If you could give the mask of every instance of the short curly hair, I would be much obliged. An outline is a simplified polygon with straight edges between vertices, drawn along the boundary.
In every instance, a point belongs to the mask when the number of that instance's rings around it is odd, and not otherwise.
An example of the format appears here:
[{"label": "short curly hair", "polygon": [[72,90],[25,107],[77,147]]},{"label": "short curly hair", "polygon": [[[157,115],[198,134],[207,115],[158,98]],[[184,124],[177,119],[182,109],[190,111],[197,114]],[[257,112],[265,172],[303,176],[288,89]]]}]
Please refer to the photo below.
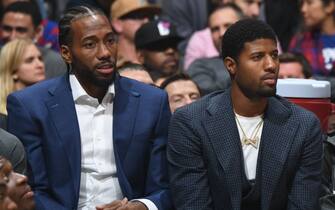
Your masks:
[{"label": "short curly hair", "polygon": [[264,22],[260,20],[253,19],[247,18],[249,19],[244,19],[237,22],[229,27],[225,33],[222,38],[222,47],[221,45],[222,53],[222,58],[231,57],[238,63],[238,57],[243,49],[246,42],[251,42],[257,39],[263,39],[261,38],[271,39],[276,42],[276,36],[274,31],[269,25]]}]

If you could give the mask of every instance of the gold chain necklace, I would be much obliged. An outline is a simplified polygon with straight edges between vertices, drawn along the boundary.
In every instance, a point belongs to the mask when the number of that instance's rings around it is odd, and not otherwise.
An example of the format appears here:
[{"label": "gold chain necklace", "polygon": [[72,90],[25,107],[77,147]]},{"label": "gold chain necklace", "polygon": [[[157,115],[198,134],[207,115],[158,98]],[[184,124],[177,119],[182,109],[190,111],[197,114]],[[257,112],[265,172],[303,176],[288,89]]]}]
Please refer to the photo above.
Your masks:
[{"label": "gold chain necklace", "polygon": [[259,133],[260,128],[262,125],[264,121],[263,122],[263,117],[261,120],[256,126],[251,135],[249,139],[244,131],[242,126],[239,121],[235,113],[235,118],[239,127],[241,130],[243,134],[242,141],[241,139],[242,147],[244,146],[242,145],[250,145],[257,149],[259,141],[258,133]]}]

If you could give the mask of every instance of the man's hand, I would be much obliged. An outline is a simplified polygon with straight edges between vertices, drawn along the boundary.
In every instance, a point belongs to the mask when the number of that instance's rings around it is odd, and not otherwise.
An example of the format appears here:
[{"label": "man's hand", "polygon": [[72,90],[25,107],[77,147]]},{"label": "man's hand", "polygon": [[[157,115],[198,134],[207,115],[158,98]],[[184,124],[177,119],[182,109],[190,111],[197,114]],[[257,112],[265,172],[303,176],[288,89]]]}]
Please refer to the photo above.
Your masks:
[{"label": "man's hand", "polygon": [[121,207],[127,204],[128,203],[128,199],[126,198],[122,199],[124,200],[116,200],[108,204],[102,205],[96,207],[96,210],[116,210]]},{"label": "man's hand", "polygon": [[109,204],[98,206],[97,205],[96,210],[148,210],[146,206],[141,202],[137,201],[128,202],[128,200],[129,199],[125,198],[122,200],[116,200]]},{"label": "man's hand", "polygon": [[146,206],[141,202],[137,201],[133,201],[129,202],[126,204],[116,209],[119,210],[148,210]]}]

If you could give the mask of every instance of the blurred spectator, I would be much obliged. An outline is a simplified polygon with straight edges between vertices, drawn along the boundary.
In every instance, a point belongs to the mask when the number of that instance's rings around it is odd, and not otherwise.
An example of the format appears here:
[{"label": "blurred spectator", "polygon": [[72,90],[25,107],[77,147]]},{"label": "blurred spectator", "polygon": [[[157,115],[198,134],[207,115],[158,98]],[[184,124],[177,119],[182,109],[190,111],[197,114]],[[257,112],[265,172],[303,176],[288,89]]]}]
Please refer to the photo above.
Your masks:
[{"label": "blurred spectator", "polygon": [[[17,206],[9,197],[7,191],[8,191],[6,181],[4,181],[3,177],[0,177],[0,210],[17,210]],[[0,164],[0,170],[2,166]]]},{"label": "blurred spectator", "polygon": [[177,46],[180,40],[180,38],[177,34],[174,27],[170,22],[162,20],[155,20],[142,25],[140,29],[136,31],[135,40],[135,45],[137,50],[138,56],[139,61],[143,64],[148,71],[154,82],[159,78],[170,76],[178,72],[179,62],[179,55],[177,50]]},{"label": "blurred spectator", "polygon": [[260,8],[262,0],[203,0],[162,0],[162,6],[163,12],[168,18],[172,23],[176,25],[178,35],[183,38],[183,40],[178,47],[178,49],[183,56],[189,39],[194,32],[203,29],[207,26],[208,14],[219,4],[225,3],[232,2],[241,8],[244,14],[249,17],[258,17],[260,14]]},{"label": "blurred spectator", "polygon": [[44,64],[42,58],[41,53],[34,43],[29,39],[17,39],[7,43],[2,49],[0,55],[0,113],[7,114],[6,107],[6,99],[9,94],[13,92],[24,88],[45,79],[45,73]]},{"label": "blurred spectator", "polygon": [[[29,38],[35,41],[39,39],[42,34],[43,28],[41,24],[41,17],[35,4],[31,2],[20,1],[9,5],[10,6],[6,7],[2,15],[1,22],[2,31],[1,38],[2,43],[4,44],[9,41],[19,38]],[[65,72],[66,66],[63,60],[60,55],[56,52],[48,48],[44,47],[39,47],[41,53],[46,66],[46,78],[51,78],[62,74]]]},{"label": "blurred spectator", "polygon": [[203,29],[207,26],[208,14],[209,7],[211,7],[211,1],[199,0],[163,0],[162,3],[163,14],[166,15],[169,21],[176,26],[177,33],[182,39],[178,47],[179,51],[183,56],[189,39],[194,32]]},{"label": "blurred spectator", "polygon": [[11,134],[0,128],[0,155],[10,161],[13,167],[13,170],[18,173],[25,174],[26,174],[26,167],[27,167],[25,151],[23,145],[19,140],[18,138]]},{"label": "blurred spectator", "polygon": [[99,9],[103,11],[108,18],[110,14],[110,8],[112,4],[115,0],[69,0],[67,4],[66,8],[69,8],[77,6],[86,5],[92,7],[92,6]]},{"label": "blurred spectator", "polygon": [[214,57],[219,56],[220,46],[220,40],[222,36],[230,25],[231,25],[243,17],[243,13],[239,7],[232,3],[228,3],[217,7],[214,11],[210,14],[208,24],[208,28],[194,33],[190,39],[186,50],[184,64],[184,69],[187,70],[190,64],[195,60],[201,58]]},{"label": "blurred spectator", "polygon": [[231,86],[231,79],[229,74],[225,66],[221,57],[214,57],[212,58],[204,58],[195,60],[190,66],[187,72],[200,88],[203,95],[206,95],[214,91],[219,90],[224,90]]},{"label": "blurred spectator", "polygon": [[0,156],[0,177],[1,177],[5,180],[7,180],[7,192],[10,199],[14,201],[17,206],[19,210],[31,210],[35,209],[34,194],[28,184],[28,180],[26,176],[18,173],[14,172],[12,168],[12,164],[6,159],[5,158]]},{"label": "blurred spectator", "polygon": [[335,10],[335,0],[301,0],[301,12],[303,16],[303,21],[306,28],[306,31],[300,33],[294,36],[290,44],[290,51],[297,52],[301,52],[308,60],[312,67],[312,76],[335,76],[335,20],[334,16]]},{"label": "blurred spectator", "polygon": [[[31,3],[35,4],[34,11],[33,9],[33,14],[39,15],[38,14],[38,13],[41,15],[42,21],[37,21],[42,23],[42,26],[41,31],[43,31],[42,35],[38,37],[37,42],[39,46],[41,46],[55,50],[57,52],[59,51],[58,36],[58,26],[56,22],[50,20],[46,15],[42,15],[42,13],[45,13],[44,0],[3,0],[1,1],[0,1],[2,9],[3,8],[5,8],[11,4],[16,2],[23,1],[31,2]],[[39,12],[37,10],[38,8]]]},{"label": "blurred spectator", "polygon": [[184,106],[193,102],[201,97],[199,88],[196,84],[188,75],[183,73],[179,73],[172,76],[168,78],[162,83],[160,87],[165,90],[168,94],[170,109],[172,113],[176,111],[176,109]]},{"label": "blurred spectator", "polygon": [[1,38],[2,44],[3,44],[16,38],[24,38],[29,37],[36,42],[43,32],[43,26],[41,25],[42,19],[38,8],[36,4],[27,1],[17,1],[13,3],[6,6],[1,17],[2,24],[1,22],[2,29]]},{"label": "blurred spectator", "polygon": [[312,75],[312,70],[310,65],[306,59],[302,54],[298,53],[292,53],[286,52],[288,53],[283,53],[279,55],[279,59],[280,65],[278,78],[282,79],[291,78],[310,78]]},{"label": "blurred spectator", "polygon": [[[187,71],[191,77],[197,84],[200,88],[203,94],[205,95],[217,90],[223,90],[228,88],[231,83],[231,79],[229,74],[224,65],[221,57],[216,56],[216,57],[198,59],[193,62],[189,67]],[[211,31],[211,39],[214,45],[218,52],[220,51],[221,43],[221,38],[229,26],[244,17],[241,10],[233,3],[227,3],[220,6],[215,10],[213,12],[209,19],[209,24]]]},{"label": "blurred spectator", "polygon": [[118,60],[117,64],[120,65],[127,61],[134,62],[138,63],[134,41],[135,33],[144,23],[146,23],[156,15],[160,13],[161,9],[157,6],[148,4],[148,2],[144,0],[116,0],[111,7],[111,13],[112,25],[114,29],[119,35],[118,50]]},{"label": "blurred spectator", "polygon": [[122,76],[136,80],[150,85],[153,85],[154,83],[152,79],[147,71],[144,66],[143,66],[139,64],[128,62],[127,62],[118,68],[118,71],[120,74]]}]

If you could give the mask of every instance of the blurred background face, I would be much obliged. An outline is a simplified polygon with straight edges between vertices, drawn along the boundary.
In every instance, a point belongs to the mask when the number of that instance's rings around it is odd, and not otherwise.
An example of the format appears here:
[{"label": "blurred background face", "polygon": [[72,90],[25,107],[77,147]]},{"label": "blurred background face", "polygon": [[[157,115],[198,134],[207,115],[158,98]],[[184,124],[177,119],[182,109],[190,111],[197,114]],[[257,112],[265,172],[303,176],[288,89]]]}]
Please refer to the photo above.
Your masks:
[{"label": "blurred background face", "polygon": [[282,79],[291,78],[305,78],[304,74],[303,73],[303,68],[301,64],[297,62],[289,62],[285,63],[280,63],[279,72],[278,78]]},{"label": "blurred background face", "polygon": [[13,12],[9,12],[4,15],[1,25],[2,29],[1,30],[1,39],[2,39],[4,43],[11,41],[18,38],[24,38],[35,39],[36,37],[35,31],[32,19],[29,15],[27,15],[20,13]]},{"label": "blurred background face", "polygon": [[251,18],[257,18],[260,14],[260,8],[262,1],[263,0],[231,0],[239,7],[240,7],[243,12],[245,16],[247,16]]},{"label": "blurred background face", "polygon": [[8,197],[7,192],[7,186],[5,181],[1,180],[0,183],[0,210],[17,210],[17,205]]},{"label": "blurred background face", "polygon": [[13,76],[14,80],[16,83],[16,85],[24,87],[34,84],[45,79],[45,71],[41,53],[33,43],[26,48],[22,59],[22,63],[21,63],[16,71]]},{"label": "blurred background face", "polygon": [[214,44],[218,51],[220,51],[221,45],[221,38],[228,28],[230,26],[239,20],[238,16],[234,10],[230,8],[226,8],[215,11],[209,18],[209,25],[211,32],[212,37]]},{"label": "blurred background face", "polygon": [[179,56],[177,49],[177,44],[172,44],[169,46],[163,46],[167,43],[162,43],[160,44],[154,44],[160,46],[158,47],[154,47],[151,49],[140,50],[143,57],[143,63],[151,70],[158,71],[164,76],[172,75],[172,74],[178,72]]},{"label": "blurred background face", "polygon": [[172,113],[178,108],[187,105],[200,98],[200,93],[197,87],[193,81],[187,80],[178,80],[168,84],[165,88],[165,89],[168,94],[170,109]]},{"label": "blurred background face", "polygon": [[0,176],[5,179],[8,180],[7,185],[7,192],[10,199],[14,201],[17,206],[19,210],[33,210],[35,206],[34,201],[34,195],[30,187],[27,183],[27,177],[23,175],[14,172],[11,165],[9,161],[2,159],[3,161],[3,165],[1,169],[0,170]]},{"label": "blurred background face", "polygon": [[334,8],[334,2],[330,3],[331,4],[326,5],[321,1],[323,0],[301,0],[301,12],[304,19],[305,26],[309,28],[316,28],[320,26],[329,16],[333,16]]}]

